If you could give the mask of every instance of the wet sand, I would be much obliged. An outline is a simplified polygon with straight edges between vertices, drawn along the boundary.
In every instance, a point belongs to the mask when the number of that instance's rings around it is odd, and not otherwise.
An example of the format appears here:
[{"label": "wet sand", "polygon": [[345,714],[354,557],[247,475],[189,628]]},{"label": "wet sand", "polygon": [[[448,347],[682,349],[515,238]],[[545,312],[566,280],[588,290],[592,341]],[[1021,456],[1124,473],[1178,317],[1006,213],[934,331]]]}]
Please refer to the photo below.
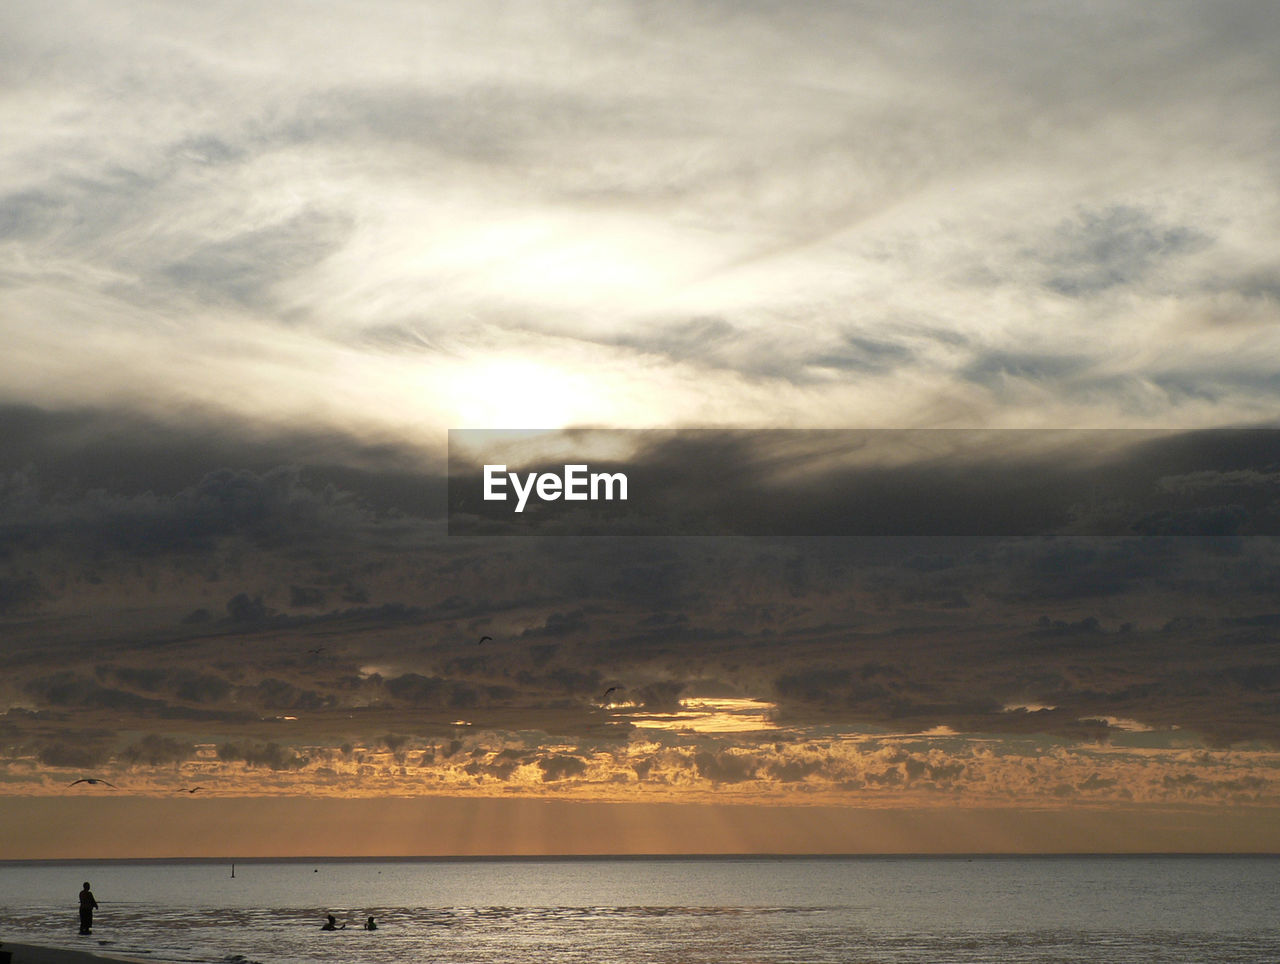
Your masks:
[{"label": "wet sand", "polygon": [[10,964],[102,964],[102,962],[126,962],[137,964],[144,959],[113,954],[95,944],[92,949],[70,949],[10,942],[0,940],[0,961],[6,951],[12,955]]}]

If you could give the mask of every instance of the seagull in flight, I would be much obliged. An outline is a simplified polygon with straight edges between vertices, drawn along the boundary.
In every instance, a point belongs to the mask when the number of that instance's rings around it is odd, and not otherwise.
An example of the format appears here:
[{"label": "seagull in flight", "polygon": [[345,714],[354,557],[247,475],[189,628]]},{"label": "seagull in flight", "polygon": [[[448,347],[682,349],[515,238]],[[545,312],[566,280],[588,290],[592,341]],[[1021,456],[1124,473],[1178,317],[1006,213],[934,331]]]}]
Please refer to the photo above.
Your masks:
[{"label": "seagull in flight", "polygon": [[483,644],[486,641],[492,641],[494,637],[486,635],[480,638],[477,645]]},{"label": "seagull in flight", "polygon": [[191,788],[175,788],[175,792],[186,792],[192,794],[204,788],[200,786],[198,786]]},{"label": "seagull in flight", "polygon": [[616,686],[612,686],[605,691],[600,700],[601,704],[606,704],[610,695],[620,689]]},{"label": "seagull in flight", "polygon": [[80,778],[68,785],[68,787],[83,783],[91,785],[104,785],[113,789],[118,789],[115,785],[103,779],[95,778]]}]

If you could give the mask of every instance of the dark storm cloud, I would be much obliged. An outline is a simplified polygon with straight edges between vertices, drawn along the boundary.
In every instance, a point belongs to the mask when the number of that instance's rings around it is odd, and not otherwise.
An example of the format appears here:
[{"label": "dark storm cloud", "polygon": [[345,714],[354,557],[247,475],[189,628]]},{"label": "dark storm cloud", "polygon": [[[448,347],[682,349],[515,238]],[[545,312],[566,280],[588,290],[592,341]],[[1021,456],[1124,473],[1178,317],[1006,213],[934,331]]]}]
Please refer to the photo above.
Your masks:
[{"label": "dark storm cloud", "polygon": [[715,783],[733,783],[753,779],[756,773],[755,761],[747,756],[725,752],[715,753],[703,751],[695,756],[694,763],[699,775]]},{"label": "dark storm cloud", "polygon": [[[1112,567],[1111,539],[1073,546],[1030,540],[948,547],[946,569],[920,570],[918,546],[846,548],[828,559],[798,593],[779,578],[827,540],[772,540],[765,544],[723,540],[713,547],[687,545],[691,560],[680,578],[686,591],[703,594],[696,624],[615,596],[605,575],[578,589],[597,601],[590,631],[560,635],[555,651],[508,633],[475,658],[475,637],[444,643],[455,631],[442,621],[344,623],[342,636],[306,637],[314,621],[244,625],[242,642],[225,630],[217,639],[242,676],[194,669],[208,646],[198,637],[165,643],[173,668],[161,674],[143,662],[102,664],[90,673],[37,674],[23,692],[39,706],[110,713],[116,720],[215,717],[220,706],[299,714],[365,706],[350,727],[387,727],[385,714],[407,709],[448,722],[459,712],[512,715],[547,730],[542,714],[592,714],[606,685],[622,685],[618,698],[652,713],[676,709],[680,697],[734,691],[778,700],[783,725],[864,723],[919,732],[944,723],[961,732],[1056,733],[1084,740],[1108,739],[1115,730],[1102,718],[1127,718],[1224,741],[1278,738],[1274,705],[1280,652],[1273,638],[1271,595],[1243,590],[1244,580],[1280,570],[1271,540],[1251,540],[1240,553],[1222,554],[1196,540],[1164,540],[1159,562],[1119,593],[1063,596],[1055,584],[1066,577],[1088,583],[1090,569]],[[921,605],[918,580],[945,573],[974,604],[965,609]],[[547,555],[516,554],[503,564],[520,582],[539,581]],[[410,672],[344,682],[352,662],[412,664]],[[1230,592],[1241,615],[1219,620],[1196,615]],[[596,565],[628,548],[594,545]],[[728,780],[721,761],[703,766],[707,779]],[[1054,707],[1031,713],[1006,709],[1021,702]],[[6,677],[19,680],[36,670],[12,664]],[[496,617],[546,620],[518,609]],[[141,645],[125,637],[111,645],[126,652]],[[305,654],[321,640],[328,651],[315,659]],[[1023,568],[1040,574],[1034,581],[1014,578]],[[441,594],[455,587],[435,584],[422,591]]]},{"label": "dark storm cloud", "polygon": [[544,781],[553,781],[565,779],[580,775],[586,771],[587,767],[586,762],[581,758],[570,755],[557,755],[545,759],[539,760],[538,765],[542,771]]},{"label": "dark storm cloud", "polygon": [[[141,673],[130,667],[98,667],[96,674],[80,670],[64,670],[44,675],[32,675],[30,664],[23,670],[11,664],[9,670],[11,683],[19,683],[22,696],[44,711],[51,709],[102,712],[120,719],[186,721],[192,725],[225,722],[242,723],[255,718],[233,702],[222,702],[233,691],[225,681],[195,675],[194,671],[182,670],[166,672],[162,681],[139,680]],[[105,678],[118,685],[103,686],[100,680]],[[246,690],[246,695],[255,696],[257,691]],[[204,688],[193,691],[193,683]]]},{"label": "dark storm cloud", "polygon": [[112,710],[127,714],[156,715],[165,708],[165,701],[144,697],[124,689],[101,686],[71,671],[63,671],[49,676],[39,677],[26,683],[25,691],[46,706]]},{"label": "dark storm cloud", "polygon": [[450,705],[452,698],[451,688],[446,681],[437,677],[428,678],[416,673],[408,673],[385,681],[386,690],[391,696],[408,704],[416,706]]},{"label": "dark storm cloud", "polygon": [[326,592],[320,588],[294,585],[290,587],[290,607],[298,608],[324,607],[328,597]]},{"label": "dark storm cloud", "polygon": [[[96,411],[50,413],[30,408],[8,407],[0,410],[0,431],[7,442],[0,451],[0,528],[7,546],[89,545],[128,554],[207,550],[217,538],[236,534],[264,544],[330,538],[340,531],[353,535],[393,516],[406,521],[437,515],[441,508],[442,482],[418,455],[393,446],[337,434],[299,432],[262,433],[248,425],[213,421],[177,426],[124,412]],[[29,603],[39,592],[16,577],[8,577],[5,597],[11,607]]]},{"label": "dark storm cloud", "polygon": [[[1277,739],[1274,615],[1280,560],[1272,539],[1083,538],[451,539],[414,525],[394,539],[374,538],[378,526],[421,521],[394,494],[373,508],[385,464],[400,472],[397,449],[362,448],[338,437],[315,449],[365,483],[369,499],[328,498],[307,476],[234,466],[235,438],[229,432],[184,458],[196,474],[215,458],[230,463],[193,481],[174,469],[169,490],[148,500],[125,488],[137,466],[121,466],[118,496],[91,496],[82,478],[99,460],[75,445],[105,422],[66,417],[17,438],[38,471],[59,469],[68,495],[50,499],[21,488],[25,518],[86,520],[105,506],[165,506],[189,513],[210,501],[228,550],[204,549],[191,540],[60,544],[49,528],[11,545],[12,580],[26,572],[45,593],[7,616],[2,696],[15,706],[109,719],[117,730],[180,726],[256,747],[292,725],[272,718],[332,716],[352,735],[447,733],[457,717],[605,741],[615,712],[599,705],[605,688],[619,686],[614,700],[653,716],[681,708],[680,700],[725,694],[776,701],[781,726],[871,726],[912,733],[945,724],[962,733],[1051,733],[1083,740],[1116,739],[1128,732],[1107,720],[1129,720],[1222,742]],[[812,433],[763,446],[734,433],[686,434],[640,449],[645,472],[672,465],[755,512],[762,479],[773,496],[828,506],[875,491]],[[1275,487],[1266,434],[1241,431],[1129,437],[1108,456],[1133,490],[1264,511]],[[755,756],[748,772],[705,747],[700,779],[737,787],[771,773],[794,782],[805,767]],[[992,445],[965,484],[1036,461]],[[880,485],[929,493],[922,466],[883,469]],[[930,760],[923,770],[900,763],[868,769],[862,781],[928,781]],[[95,609],[107,597],[128,611],[81,625],[65,615]],[[120,433],[139,458],[161,461],[158,440]],[[101,570],[106,585],[67,578],[71,562]],[[261,770],[294,758],[243,749]],[[246,461],[267,457],[271,447],[252,439],[243,446]],[[1067,445],[1072,459],[1104,458],[1104,451]],[[118,559],[114,569],[86,549],[108,545]],[[1106,492],[1083,497],[1084,508],[1107,511]],[[43,723],[10,714],[22,735]],[[178,571],[196,578],[149,585]],[[349,609],[352,586],[368,600]],[[728,465],[743,476],[713,474]]]},{"label": "dark storm cloud", "polygon": [[117,755],[120,760],[128,765],[140,764],[152,767],[156,767],[183,762],[194,755],[194,748],[191,744],[175,738],[152,733],[143,736],[120,751]]},{"label": "dark storm cloud", "polygon": [[679,707],[679,698],[685,686],[681,681],[664,680],[637,687],[629,691],[627,695],[647,710],[671,710]]},{"label": "dark storm cloud", "polygon": [[264,767],[274,770],[294,770],[303,768],[310,762],[310,758],[288,747],[271,741],[263,743],[242,743],[234,742],[221,745],[218,749],[218,758],[223,761],[242,762],[251,767]]},{"label": "dark storm cloud", "polygon": [[37,511],[16,515],[10,506],[3,530],[5,544],[53,547],[61,543],[136,555],[189,551],[208,551],[219,538],[237,535],[261,545],[296,544],[346,531],[356,532],[373,521],[352,496],[325,485],[306,485],[298,468],[279,468],[260,475],[244,470],[218,470],[168,498],[145,494],[125,497],[92,490],[73,503],[50,499]]},{"label": "dark storm cloud", "polygon": [[543,626],[526,629],[522,634],[522,638],[556,637],[579,633],[588,628],[588,623],[584,616],[584,611],[580,609],[569,612],[554,612],[549,615]]},{"label": "dark storm cloud", "polygon": [[265,709],[274,710],[314,711],[335,707],[338,701],[331,695],[324,695],[314,690],[300,687],[288,682],[273,678],[268,678],[261,681],[254,687],[241,689],[237,695],[242,699],[250,700]]},{"label": "dark storm cloud", "polygon": [[100,733],[73,741],[58,741],[46,742],[39,746],[36,756],[41,764],[50,767],[85,769],[95,768],[107,761],[112,756],[109,743],[100,739]]},{"label": "dark storm cloud", "polygon": [[361,493],[372,502],[423,515],[441,490],[430,488],[434,479],[421,468],[431,464],[427,455],[400,442],[321,429],[295,428],[273,430],[252,422],[189,410],[164,418],[126,409],[88,408],[54,410],[9,403],[0,407],[0,472],[11,477],[27,469],[57,494],[95,489],[127,495],[145,492],[169,496],[220,469],[247,470],[260,474],[283,465],[306,465],[331,471],[338,478],[355,481],[367,474],[368,491]]},{"label": "dark storm cloud", "polygon": [[[0,616],[18,614],[38,607],[41,602],[49,596],[36,577],[28,573],[9,577],[0,577]],[[4,553],[0,551],[0,559]]]},{"label": "dark storm cloud", "polygon": [[1160,489],[1173,492],[1198,492],[1211,489],[1224,490],[1232,490],[1246,488],[1268,487],[1274,489],[1280,485],[1280,473],[1238,469],[1224,472],[1202,471],[1161,478],[1157,484]]},{"label": "dark storm cloud", "polygon": [[995,565],[1008,575],[987,591],[992,595],[1023,601],[1086,599],[1119,595],[1138,588],[1169,571],[1177,562],[1199,554],[1195,548],[1184,543],[1168,541],[1128,539],[1070,539],[1044,543],[1012,541],[999,548]]}]

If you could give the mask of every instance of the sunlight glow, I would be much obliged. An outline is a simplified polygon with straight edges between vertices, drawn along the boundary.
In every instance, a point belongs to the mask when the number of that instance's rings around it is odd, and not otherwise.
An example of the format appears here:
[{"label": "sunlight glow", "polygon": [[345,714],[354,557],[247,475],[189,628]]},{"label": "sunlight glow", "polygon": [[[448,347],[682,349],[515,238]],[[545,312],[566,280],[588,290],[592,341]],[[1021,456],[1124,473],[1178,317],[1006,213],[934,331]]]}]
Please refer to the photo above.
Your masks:
[{"label": "sunlight glow", "polygon": [[633,725],[643,728],[706,733],[750,732],[777,728],[772,718],[777,704],[752,699],[707,698],[703,699],[685,699],[680,701],[681,710],[673,713],[647,713],[634,715],[631,720]]},{"label": "sunlight glow", "polygon": [[1110,716],[1081,718],[1080,722],[1103,722],[1110,728],[1122,730],[1126,732],[1140,733],[1155,732],[1155,727],[1133,719]]},{"label": "sunlight glow", "polygon": [[1015,704],[1007,704],[1002,707],[1002,712],[1008,713],[1019,712],[1034,713],[1051,711],[1057,708],[1055,705],[1039,703],[1017,703]]},{"label": "sunlight glow", "polygon": [[456,427],[477,428],[560,428],[590,419],[599,408],[599,401],[604,392],[587,376],[533,361],[512,358],[481,361],[465,367],[450,379],[452,401],[459,420]]}]

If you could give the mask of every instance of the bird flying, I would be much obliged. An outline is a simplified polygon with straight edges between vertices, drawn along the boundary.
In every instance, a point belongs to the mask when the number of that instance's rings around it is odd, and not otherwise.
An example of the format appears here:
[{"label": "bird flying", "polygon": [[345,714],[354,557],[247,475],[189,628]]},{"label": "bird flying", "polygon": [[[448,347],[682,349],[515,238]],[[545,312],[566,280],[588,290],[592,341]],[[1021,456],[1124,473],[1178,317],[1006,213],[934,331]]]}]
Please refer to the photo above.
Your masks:
[{"label": "bird flying", "polygon": [[494,637],[486,635],[480,638],[477,645],[482,644],[486,641],[491,641]]},{"label": "bird flying", "polygon": [[91,785],[104,785],[113,789],[118,789],[115,785],[103,779],[95,778],[80,778],[68,785],[68,787],[83,783]]}]

